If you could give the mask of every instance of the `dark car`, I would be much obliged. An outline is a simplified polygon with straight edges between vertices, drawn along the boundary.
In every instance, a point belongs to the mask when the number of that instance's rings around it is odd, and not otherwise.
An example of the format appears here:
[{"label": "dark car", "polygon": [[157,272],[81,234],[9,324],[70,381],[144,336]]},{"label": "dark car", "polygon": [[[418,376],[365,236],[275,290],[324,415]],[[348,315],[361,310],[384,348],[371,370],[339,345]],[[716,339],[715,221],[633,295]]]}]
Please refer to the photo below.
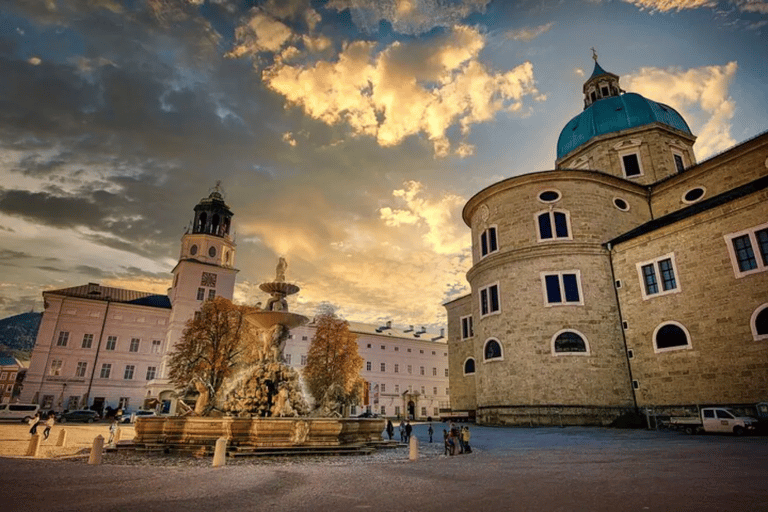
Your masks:
[{"label": "dark car", "polygon": [[96,411],[88,410],[77,410],[73,411],[68,411],[63,413],[59,416],[58,421],[62,423],[69,421],[74,422],[79,422],[92,423],[100,419],[99,415]]}]

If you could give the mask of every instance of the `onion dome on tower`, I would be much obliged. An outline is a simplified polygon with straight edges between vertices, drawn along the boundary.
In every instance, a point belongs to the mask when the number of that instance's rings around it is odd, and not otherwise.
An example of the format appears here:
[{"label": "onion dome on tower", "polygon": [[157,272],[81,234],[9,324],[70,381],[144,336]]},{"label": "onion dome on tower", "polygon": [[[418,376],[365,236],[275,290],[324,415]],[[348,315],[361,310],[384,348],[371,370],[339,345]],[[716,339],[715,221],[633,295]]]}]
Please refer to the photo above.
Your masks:
[{"label": "onion dome on tower", "polygon": [[[619,169],[614,174],[641,182],[652,182],[679,171],[695,163],[692,147],[695,138],[683,117],[672,107],[646,98],[639,94],[623,91],[619,84],[619,76],[603,69],[594,54],[594,70],[583,86],[584,110],[568,122],[560,133],[557,144],[557,167],[603,170]],[[663,143],[674,149],[677,158],[670,155],[662,161],[645,158],[639,151],[636,166],[628,161],[629,169],[624,169],[620,154],[612,159],[604,151],[609,147],[614,151],[643,145],[655,145],[657,141],[650,134],[654,131],[664,139]],[[601,145],[602,152],[597,151],[596,145]],[[616,144],[628,144],[623,149]],[[643,168],[649,169],[648,173],[643,172]],[[622,162],[622,167],[614,165]],[[605,147],[604,141],[610,143]]]},{"label": "onion dome on tower", "polygon": [[204,233],[222,237],[228,237],[231,225],[231,220],[234,215],[227,204],[225,203],[221,192],[220,183],[217,183],[213,190],[207,198],[203,198],[194,208],[195,216],[192,228],[192,234]]}]

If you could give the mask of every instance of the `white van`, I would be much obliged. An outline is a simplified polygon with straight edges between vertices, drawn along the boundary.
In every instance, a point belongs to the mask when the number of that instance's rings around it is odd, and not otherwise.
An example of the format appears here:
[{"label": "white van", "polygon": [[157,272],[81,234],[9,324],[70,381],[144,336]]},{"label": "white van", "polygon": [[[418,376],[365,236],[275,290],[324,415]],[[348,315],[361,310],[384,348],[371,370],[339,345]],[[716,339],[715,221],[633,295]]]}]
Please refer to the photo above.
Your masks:
[{"label": "white van", "polygon": [[0,420],[10,420],[26,422],[37,414],[40,408],[38,404],[23,404],[15,403],[13,404],[0,404]]}]

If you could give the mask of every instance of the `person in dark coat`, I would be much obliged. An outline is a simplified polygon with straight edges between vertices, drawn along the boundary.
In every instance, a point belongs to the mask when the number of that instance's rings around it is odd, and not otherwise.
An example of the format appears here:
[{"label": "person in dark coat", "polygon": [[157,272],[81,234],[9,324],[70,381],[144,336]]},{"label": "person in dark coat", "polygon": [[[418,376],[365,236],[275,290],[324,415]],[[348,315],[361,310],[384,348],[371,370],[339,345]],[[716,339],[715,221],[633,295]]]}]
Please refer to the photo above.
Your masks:
[{"label": "person in dark coat", "polygon": [[407,421],[405,427],[405,441],[409,443],[410,439],[412,432],[412,427],[409,421]]},{"label": "person in dark coat", "polygon": [[35,435],[37,432],[37,427],[41,420],[40,415],[39,413],[36,413],[34,417],[29,420],[29,425],[31,426],[30,430],[30,434]]},{"label": "person in dark coat", "polygon": [[429,439],[429,443],[432,443],[433,441],[433,435],[434,431],[431,422],[429,425],[428,431]]},{"label": "person in dark coat", "polygon": [[386,431],[390,441],[391,440],[392,440],[394,433],[394,427],[390,419],[387,422]]}]

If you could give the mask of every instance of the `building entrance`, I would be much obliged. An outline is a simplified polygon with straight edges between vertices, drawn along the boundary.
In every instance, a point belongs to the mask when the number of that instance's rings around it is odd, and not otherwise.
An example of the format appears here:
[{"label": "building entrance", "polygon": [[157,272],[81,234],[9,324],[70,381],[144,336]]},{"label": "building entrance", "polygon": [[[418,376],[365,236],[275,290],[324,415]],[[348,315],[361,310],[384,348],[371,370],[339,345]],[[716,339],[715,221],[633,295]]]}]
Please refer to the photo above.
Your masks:
[{"label": "building entrance", "polygon": [[409,401],[408,404],[408,418],[411,419],[415,419],[415,408],[416,410],[415,404],[413,401]]}]

